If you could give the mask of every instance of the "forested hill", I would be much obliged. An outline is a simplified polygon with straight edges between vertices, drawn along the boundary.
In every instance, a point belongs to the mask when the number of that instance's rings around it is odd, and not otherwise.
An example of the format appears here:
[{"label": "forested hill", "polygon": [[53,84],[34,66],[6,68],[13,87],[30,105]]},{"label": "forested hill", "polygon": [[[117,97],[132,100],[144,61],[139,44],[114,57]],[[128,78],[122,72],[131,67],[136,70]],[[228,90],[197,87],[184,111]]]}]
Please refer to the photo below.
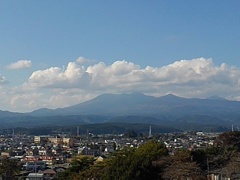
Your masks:
[{"label": "forested hill", "polygon": [[139,93],[134,93],[130,94],[104,94],[97,97],[93,99],[73,106],[51,110],[49,109],[41,109],[31,112],[30,115],[35,116],[58,115],[108,115],[112,116],[133,115],[146,115],[150,116],[167,115],[179,116],[180,115],[210,115],[222,117],[220,116],[225,115],[240,115],[240,110],[239,112],[240,105],[240,101],[230,101],[222,98],[216,97],[212,97],[204,99],[194,98],[186,98],[180,97],[170,94],[161,97],[157,97],[149,96]]},{"label": "forested hill", "polygon": [[184,98],[169,94],[165,96],[157,97],[149,96],[139,93],[132,93],[130,94],[103,94],[91,100],[70,107],[55,109],[41,109],[28,113],[13,113],[4,111],[0,111],[0,121],[2,125],[1,128],[16,127],[39,126],[64,125],[74,125],[100,123],[113,122],[154,124],[186,129],[193,126],[202,128],[204,126],[222,126],[229,127],[233,124],[236,126],[240,126],[240,101],[231,101],[215,96],[204,99],[194,98]]}]

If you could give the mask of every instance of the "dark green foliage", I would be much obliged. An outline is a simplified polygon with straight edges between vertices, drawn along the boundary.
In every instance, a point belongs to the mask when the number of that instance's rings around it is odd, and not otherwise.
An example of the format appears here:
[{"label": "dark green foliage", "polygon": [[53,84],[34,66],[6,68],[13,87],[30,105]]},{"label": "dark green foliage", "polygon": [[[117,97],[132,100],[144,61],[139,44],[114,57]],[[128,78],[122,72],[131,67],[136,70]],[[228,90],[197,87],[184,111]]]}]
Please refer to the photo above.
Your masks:
[{"label": "dark green foliage", "polygon": [[83,171],[88,169],[89,167],[93,165],[93,158],[91,157],[85,156],[81,156],[83,157],[76,157],[76,158],[72,160],[71,165],[72,166],[65,171],[59,174],[59,175],[58,179],[61,180],[70,180],[74,179],[75,176],[78,176],[79,173]]},{"label": "dark green foliage", "polygon": [[199,163],[199,165],[202,169],[207,170],[207,155],[206,151],[202,150],[194,150],[196,151],[191,151],[191,156],[193,161],[195,161],[198,165]]},{"label": "dark green foliage", "polygon": [[154,166],[153,161],[154,161],[160,158],[160,157],[168,155],[168,152],[165,146],[157,142],[153,141],[150,141],[145,144],[140,146],[138,149],[128,148],[116,153],[115,156],[110,159],[108,165],[108,170],[104,178],[105,179],[116,179],[132,180],[137,179],[135,180],[148,179],[162,179],[159,175],[160,170],[158,166]]},{"label": "dark green foliage", "polygon": [[[76,180],[81,179],[103,179],[110,180],[115,179],[119,180],[142,179],[162,179],[159,175],[160,170],[159,167],[154,165],[152,161],[159,159],[160,157],[168,155],[167,149],[161,144],[154,141],[151,141],[141,146],[137,149],[133,148],[125,148],[113,154],[113,156],[107,160],[103,162],[96,163],[90,166],[86,169],[79,170],[79,168],[76,169],[74,165],[65,172],[66,176],[60,177],[63,179],[72,179]],[[71,170],[71,174],[69,173]],[[76,166],[79,167],[79,165]]]},{"label": "dark green foliage", "polygon": [[1,176],[6,180],[10,180],[17,179],[13,176],[20,172],[20,166],[19,166],[17,161],[15,160],[10,159],[3,157],[4,158],[0,159],[0,176]]},{"label": "dark green foliage", "polygon": [[92,166],[84,171],[80,172],[77,176],[74,177],[75,180],[79,180],[92,179],[104,179],[102,178],[106,172],[107,168],[107,164],[104,162],[99,162],[92,165]]}]

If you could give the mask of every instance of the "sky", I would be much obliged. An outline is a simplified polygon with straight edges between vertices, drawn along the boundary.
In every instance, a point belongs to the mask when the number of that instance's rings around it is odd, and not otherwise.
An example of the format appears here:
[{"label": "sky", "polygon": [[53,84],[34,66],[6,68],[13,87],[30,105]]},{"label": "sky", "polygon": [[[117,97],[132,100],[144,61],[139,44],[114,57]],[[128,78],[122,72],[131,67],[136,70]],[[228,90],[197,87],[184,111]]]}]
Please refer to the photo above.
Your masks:
[{"label": "sky", "polygon": [[193,98],[191,97],[204,98],[215,95],[232,100],[240,100],[240,0],[203,0],[199,1],[157,0],[146,1],[140,0],[127,0],[116,1],[104,0],[100,1],[64,0],[39,1],[23,0],[0,0],[0,110],[4,110],[16,112],[29,112],[41,108],[48,108],[52,109],[69,106],[83,102],[105,93],[124,93],[139,92],[158,97],[171,93],[183,97]]}]

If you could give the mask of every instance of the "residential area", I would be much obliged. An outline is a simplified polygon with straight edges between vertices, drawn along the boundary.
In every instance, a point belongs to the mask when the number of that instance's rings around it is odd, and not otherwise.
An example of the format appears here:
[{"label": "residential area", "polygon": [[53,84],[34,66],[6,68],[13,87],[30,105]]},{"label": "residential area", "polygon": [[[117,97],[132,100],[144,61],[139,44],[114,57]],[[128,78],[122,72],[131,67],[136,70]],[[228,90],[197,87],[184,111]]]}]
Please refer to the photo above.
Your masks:
[{"label": "residential area", "polygon": [[214,141],[219,133],[190,132],[178,133],[166,133],[154,135],[153,136],[149,130],[149,134],[143,137],[128,137],[124,134],[114,135],[111,134],[97,135],[90,133],[83,135],[70,136],[63,134],[34,136],[21,134],[1,135],[0,140],[0,146],[1,158],[13,159],[16,160],[21,167],[21,171],[16,175],[18,179],[31,180],[36,179],[41,180],[56,179],[59,173],[64,171],[71,166],[71,160],[73,157],[81,155],[92,156],[96,162],[103,161],[108,158],[110,154],[117,150],[127,147],[137,148],[141,145],[152,139],[154,139],[165,144],[170,154],[174,154],[175,151],[182,148],[190,150],[202,149],[213,145]]}]

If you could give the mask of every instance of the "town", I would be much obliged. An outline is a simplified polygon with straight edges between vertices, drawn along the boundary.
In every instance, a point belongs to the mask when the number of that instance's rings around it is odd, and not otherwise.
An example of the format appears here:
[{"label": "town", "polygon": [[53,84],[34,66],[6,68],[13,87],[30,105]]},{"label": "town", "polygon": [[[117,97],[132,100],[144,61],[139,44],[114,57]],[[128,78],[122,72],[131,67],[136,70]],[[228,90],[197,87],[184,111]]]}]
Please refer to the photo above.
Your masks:
[{"label": "town", "polygon": [[[2,134],[0,137],[0,146],[1,158],[14,159],[21,167],[21,171],[16,174],[15,178],[19,179],[34,180],[43,180],[57,179],[59,173],[63,172],[71,166],[71,160],[73,157],[81,155],[94,157],[95,162],[99,162],[103,161],[109,157],[109,155],[115,151],[128,147],[137,148],[141,145],[152,139],[165,144],[170,154],[174,154],[175,151],[179,149],[185,149],[192,150],[203,149],[207,147],[213,146],[214,140],[218,137],[219,133],[192,132],[172,133],[166,133],[152,134],[150,125],[148,133],[138,137],[135,132],[127,132],[124,134],[103,134],[99,135],[88,132],[87,134],[79,134],[78,130],[75,136],[70,136],[66,134],[43,135],[37,136],[21,134],[10,134]],[[7,179],[6,173],[4,178]],[[4,179],[3,175],[1,179]]]}]

